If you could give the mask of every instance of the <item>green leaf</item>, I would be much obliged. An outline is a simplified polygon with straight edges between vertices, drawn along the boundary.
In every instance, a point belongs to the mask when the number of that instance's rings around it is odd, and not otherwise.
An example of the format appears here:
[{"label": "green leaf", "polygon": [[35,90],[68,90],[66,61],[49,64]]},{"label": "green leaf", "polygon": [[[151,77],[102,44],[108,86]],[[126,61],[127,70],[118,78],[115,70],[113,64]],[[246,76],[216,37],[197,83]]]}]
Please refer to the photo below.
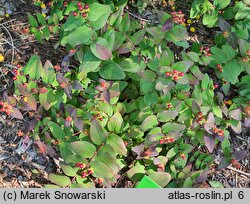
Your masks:
[{"label": "green leaf", "polygon": [[43,26],[45,26],[46,25],[46,21],[44,16],[40,13],[37,13],[36,15],[39,23]]},{"label": "green leaf", "polygon": [[98,37],[100,38],[97,38],[96,42],[92,44],[91,44],[90,48],[93,54],[98,58],[102,60],[107,60],[111,58],[112,56],[111,48],[110,48],[108,43],[106,39],[102,38]]},{"label": "green leaf", "polygon": [[217,24],[218,19],[218,15],[217,11],[213,10],[215,11],[213,11],[210,13],[205,13],[202,20],[202,23],[208,27],[212,27],[215,26],[216,22]]},{"label": "green leaf", "polygon": [[64,174],[68,176],[73,177],[75,176],[78,170],[78,168],[74,167],[72,167],[69,165],[65,163],[62,162],[61,161],[60,166]]},{"label": "green leaf", "polygon": [[103,144],[102,143],[106,141],[108,135],[107,134],[106,130],[104,129],[103,128],[96,119],[93,119],[90,126],[90,137],[94,144],[99,145]]},{"label": "green leaf", "polygon": [[167,122],[171,120],[174,120],[178,114],[178,112],[174,110],[166,110],[164,111],[163,111],[157,114],[157,116],[160,122]]},{"label": "green leaf", "polygon": [[176,132],[176,131],[179,132],[183,131],[186,127],[186,126],[181,124],[175,123],[167,123],[163,125],[162,128],[163,133]]},{"label": "green leaf", "polygon": [[33,27],[38,27],[39,26],[37,20],[29,13],[28,12],[28,17],[30,26]]},{"label": "green leaf", "polygon": [[89,49],[84,55],[84,57],[83,61],[80,66],[79,69],[80,72],[83,71],[86,73],[99,71],[99,65],[101,64],[101,60],[96,57]]},{"label": "green leaf", "polygon": [[110,178],[114,176],[114,172],[112,170],[108,165],[109,164],[104,164],[103,162],[97,161],[92,161],[90,164],[90,165],[93,169],[94,171],[93,175],[96,177],[103,178]]},{"label": "green leaf", "polygon": [[221,10],[225,8],[229,5],[231,0],[214,0],[214,4],[216,9],[219,10]]},{"label": "green leaf", "polygon": [[52,90],[49,90],[49,91],[45,93],[39,94],[39,101],[41,105],[42,105],[45,110],[49,110],[53,104],[53,102],[57,102],[55,100],[55,96]]},{"label": "green leaf", "polygon": [[109,119],[108,126],[109,131],[113,132],[118,133],[120,132],[123,124],[123,119],[120,113],[118,112],[117,112]]},{"label": "green leaf", "polygon": [[125,155],[127,154],[127,150],[125,145],[123,141],[119,136],[115,134],[111,134],[111,136],[110,134],[107,140],[107,143],[111,146],[112,146],[116,153],[120,154],[121,155]]},{"label": "green leaf", "polygon": [[223,184],[218,181],[209,181],[209,185],[210,183],[211,187],[216,188],[224,188]]},{"label": "green leaf", "polygon": [[152,116],[149,116],[145,119],[140,127],[143,132],[145,132],[157,126],[158,124],[157,117],[154,115],[150,115]]},{"label": "green leaf", "polygon": [[141,30],[140,30],[134,33],[133,36],[132,35],[130,39],[133,43],[133,45],[138,45],[143,39],[145,35],[145,31],[146,33],[145,29]]},{"label": "green leaf", "polygon": [[27,64],[24,68],[24,71],[23,69],[24,74],[28,74],[31,78],[31,79],[38,80],[40,77],[42,73],[42,64],[39,56],[37,55],[33,55],[30,59]]},{"label": "green leaf", "polygon": [[143,177],[145,173],[145,168],[144,166],[137,163],[137,164],[130,169],[127,173],[128,178],[133,181],[140,181]]},{"label": "green leaf", "polygon": [[94,28],[92,29],[97,30],[103,27],[106,23],[111,12],[110,6],[108,5],[100,4],[95,2],[95,3],[89,5],[90,9],[91,12],[88,13],[88,17],[86,18],[90,21],[90,25]]},{"label": "green leaf", "polygon": [[47,84],[51,84],[50,85],[55,81],[56,77],[56,76],[53,66],[49,60],[47,60],[44,65],[42,71],[41,75],[42,79],[43,82]]},{"label": "green leaf", "polygon": [[242,67],[241,66],[236,59],[233,60],[225,64],[225,66],[223,68],[222,75],[225,80],[233,84],[236,84],[234,83],[238,82],[238,77],[242,71]]},{"label": "green leaf", "polygon": [[155,172],[148,175],[148,177],[154,181],[163,188],[171,181],[171,175],[169,173],[163,172]]},{"label": "green leaf", "polygon": [[57,175],[52,173],[50,173],[48,177],[50,181],[54,183],[59,186],[64,187],[68,187],[66,186],[70,185],[71,181],[69,178],[69,177],[61,175]]},{"label": "green leaf", "polygon": [[166,33],[166,38],[168,41],[175,42],[183,41],[187,39],[188,35],[188,34],[185,27],[181,25],[175,25],[171,30]]},{"label": "green leaf", "polygon": [[84,141],[75,141],[77,142],[72,142],[70,145],[70,146],[72,149],[72,151],[76,153],[83,158],[89,158],[93,157],[94,153],[95,155],[96,147],[94,145],[88,142]]},{"label": "green leaf", "polygon": [[125,78],[125,73],[119,65],[113,61],[107,61],[103,63],[103,65],[100,70],[99,73],[102,78],[110,80],[120,80]]},{"label": "green leaf", "polygon": [[77,28],[67,36],[67,41],[70,45],[74,47],[78,45],[85,44],[91,39],[93,32],[88,26],[84,25],[82,26]]},{"label": "green leaf", "polygon": [[59,139],[63,139],[65,137],[65,133],[61,127],[55,123],[51,121],[49,121],[48,124],[48,126],[54,138]]}]

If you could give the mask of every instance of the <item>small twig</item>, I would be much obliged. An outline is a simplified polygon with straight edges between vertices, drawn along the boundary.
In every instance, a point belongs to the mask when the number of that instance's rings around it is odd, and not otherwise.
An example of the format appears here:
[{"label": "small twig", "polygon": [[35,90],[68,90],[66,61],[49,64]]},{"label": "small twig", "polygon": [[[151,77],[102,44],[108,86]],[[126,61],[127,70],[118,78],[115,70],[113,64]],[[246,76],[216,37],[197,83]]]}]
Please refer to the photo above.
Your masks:
[{"label": "small twig", "polygon": [[15,49],[21,54],[23,53],[19,50],[19,49],[14,46],[14,43],[12,44],[6,40],[4,39],[3,38],[4,41]]},{"label": "small twig", "polygon": [[250,173],[247,173],[237,169],[230,166],[229,166],[226,168],[234,171],[235,171],[248,177],[250,177]]},{"label": "small twig", "polygon": [[4,28],[10,37],[11,41],[12,49],[12,59],[11,64],[13,64],[14,60],[14,55],[15,53],[13,40],[12,36],[8,29],[2,24],[0,24],[0,26]]},{"label": "small twig", "polygon": [[142,21],[150,23],[151,21],[140,17],[136,15],[125,9],[124,10],[132,16]]}]

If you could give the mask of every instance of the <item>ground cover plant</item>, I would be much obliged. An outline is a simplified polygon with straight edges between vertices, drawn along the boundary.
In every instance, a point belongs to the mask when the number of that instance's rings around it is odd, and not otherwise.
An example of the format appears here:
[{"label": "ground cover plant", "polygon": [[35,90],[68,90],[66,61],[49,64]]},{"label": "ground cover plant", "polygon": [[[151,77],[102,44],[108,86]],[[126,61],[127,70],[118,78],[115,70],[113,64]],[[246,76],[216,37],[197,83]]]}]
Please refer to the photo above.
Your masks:
[{"label": "ground cover plant", "polygon": [[[231,146],[233,138],[249,129],[250,115],[250,44],[249,40],[250,10],[248,0],[238,1],[223,0],[205,1],[196,0],[190,1],[145,1],[107,0],[65,1],[61,0],[43,1],[38,0],[33,3],[38,8],[37,13],[27,13],[29,26],[23,30],[24,35],[32,35],[41,44],[56,38],[54,49],[65,49],[64,56],[59,56],[61,63],[42,58],[36,53],[25,63],[6,65],[4,53],[0,54],[0,66],[6,66],[15,84],[13,94],[4,92],[0,102],[0,112],[8,118],[24,119],[28,122],[18,133],[19,137],[34,141],[40,154],[61,157],[57,172],[48,174],[49,183],[44,187],[77,187],[81,188],[98,187],[116,187],[127,179],[134,187],[146,175],[162,187],[191,187],[197,184],[207,182],[213,187],[221,187],[221,182],[209,180],[209,173],[216,169],[224,169],[231,164],[237,170],[241,165],[239,161],[249,156],[249,149],[241,150]],[[141,13],[151,4],[155,9],[159,4],[163,9],[156,12],[157,22],[144,20],[140,17],[132,17],[129,8],[134,9]],[[196,33],[197,25],[201,25],[204,30],[208,29],[211,33],[211,43],[203,43],[189,40]],[[222,159],[216,163],[214,151],[222,151]],[[182,3],[188,4],[188,11],[180,10]]]}]

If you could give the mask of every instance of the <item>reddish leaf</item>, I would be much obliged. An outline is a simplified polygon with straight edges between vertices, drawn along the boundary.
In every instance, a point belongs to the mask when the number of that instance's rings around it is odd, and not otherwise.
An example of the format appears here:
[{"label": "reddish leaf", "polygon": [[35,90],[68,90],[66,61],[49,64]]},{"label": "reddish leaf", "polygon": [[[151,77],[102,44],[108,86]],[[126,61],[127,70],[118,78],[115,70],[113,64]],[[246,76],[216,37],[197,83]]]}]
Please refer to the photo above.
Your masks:
[{"label": "reddish leaf", "polygon": [[34,144],[36,144],[38,147],[40,153],[42,154],[46,154],[47,150],[46,152],[46,146],[43,142],[39,141],[35,141]]},{"label": "reddish leaf", "polygon": [[46,145],[46,150],[47,154],[51,156],[53,158],[55,158],[57,156],[56,152],[51,145],[47,144],[49,145]]},{"label": "reddish leaf", "polygon": [[167,19],[165,23],[163,24],[162,31],[164,32],[172,29],[172,28],[174,24],[172,20],[172,18],[168,18],[170,19]]},{"label": "reddish leaf", "polygon": [[68,68],[70,64],[70,59],[69,55],[68,55],[64,56],[64,57],[62,61],[61,66],[63,70],[63,71],[67,72],[71,70]]},{"label": "reddish leaf", "polygon": [[211,154],[213,152],[215,145],[215,138],[212,136],[206,136],[205,134],[204,138],[205,144]]},{"label": "reddish leaf", "polygon": [[241,110],[240,109],[237,109],[229,111],[229,117],[231,117],[233,119],[237,120],[241,120]]},{"label": "reddish leaf", "polygon": [[18,119],[22,120],[23,119],[23,115],[22,114],[17,108],[13,107],[12,108],[11,116]]},{"label": "reddish leaf", "polygon": [[27,104],[32,108],[30,109],[37,110],[37,103],[34,97],[31,95],[32,96],[28,96],[27,99]]},{"label": "reddish leaf", "polygon": [[210,130],[214,127],[214,123],[215,121],[214,116],[212,112],[210,112],[205,123],[204,124],[204,128],[208,133],[212,134],[214,133]]},{"label": "reddish leaf", "polygon": [[241,160],[244,159],[248,152],[243,150],[239,150],[241,151],[234,151],[232,154],[233,158],[237,160]]},{"label": "reddish leaf", "polygon": [[81,119],[77,118],[74,119],[74,124],[78,130],[82,131],[83,127],[83,121]]},{"label": "reddish leaf", "polygon": [[26,96],[30,96],[31,95],[27,88],[25,87],[21,84],[17,84],[17,87],[19,91],[21,94],[21,95]]},{"label": "reddish leaf", "polygon": [[105,60],[107,60],[111,58],[112,54],[111,50],[110,50],[104,46],[100,44],[97,43],[96,46],[96,51],[100,59]]}]

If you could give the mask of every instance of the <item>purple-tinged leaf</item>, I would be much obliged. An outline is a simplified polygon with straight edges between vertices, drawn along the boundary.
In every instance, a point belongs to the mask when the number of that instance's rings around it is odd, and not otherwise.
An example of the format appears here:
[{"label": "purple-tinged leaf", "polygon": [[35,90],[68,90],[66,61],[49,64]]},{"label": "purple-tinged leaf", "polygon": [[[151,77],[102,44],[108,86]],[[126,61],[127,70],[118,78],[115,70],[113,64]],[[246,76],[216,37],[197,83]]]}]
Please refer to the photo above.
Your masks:
[{"label": "purple-tinged leaf", "polygon": [[27,111],[32,110],[30,106],[25,102],[22,100],[19,101],[19,106],[20,110],[25,111]]},{"label": "purple-tinged leaf", "polygon": [[229,117],[236,120],[241,120],[241,111],[239,108],[234,110],[229,111]]},{"label": "purple-tinged leaf", "polygon": [[243,126],[247,128],[250,127],[250,118],[245,118],[244,121]]},{"label": "purple-tinged leaf", "polygon": [[12,106],[11,116],[18,119],[22,120],[23,119],[23,115],[22,114],[17,108],[13,107]]},{"label": "purple-tinged leaf", "polygon": [[33,131],[35,129],[36,125],[38,122],[36,119],[33,119],[28,122],[27,132]]},{"label": "purple-tinged leaf", "polygon": [[221,18],[220,19],[219,17],[218,22],[219,27],[223,33],[224,32],[226,31],[227,32],[231,32],[231,26],[228,22]]},{"label": "purple-tinged leaf", "polygon": [[227,40],[228,44],[234,49],[237,49],[238,41],[239,40],[237,36],[233,31],[228,37]]},{"label": "purple-tinged leaf", "polygon": [[239,151],[234,151],[232,154],[233,158],[237,160],[241,160],[244,159],[248,152],[249,151],[241,150]]},{"label": "purple-tinged leaf", "polygon": [[66,94],[69,99],[72,99],[72,87],[69,83],[64,89],[65,94]]},{"label": "purple-tinged leaf", "polygon": [[69,55],[68,55],[64,56],[64,57],[61,63],[61,66],[64,72],[66,72],[70,71],[69,67],[70,63],[70,59]]},{"label": "purple-tinged leaf", "polygon": [[126,54],[132,51],[132,49],[133,51],[135,47],[134,46],[131,42],[128,42],[119,47],[118,52],[119,55],[124,54]]},{"label": "purple-tinged leaf", "polygon": [[229,158],[225,157],[223,157],[221,161],[217,167],[217,170],[221,170],[225,168],[230,165],[231,162]]},{"label": "purple-tinged leaf", "polygon": [[156,150],[156,145],[152,145],[147,148],[146,149],[146,150],[141,153],[137,159],[139,159],[143,157],[154,156],[160,155],[159,154]]},{"label": "purple-tinged leaf", "polygon": [[196,178],[195,183],[202,183],[206,181],[207,181],[208,177],[208,171],[206,171],[202,173]]},{"label": "purple-tinged leaf", "polygon": [[214,116],[212,112],[210,112],[205,123],[204,124],[204,128],[208,133],[213,134],[212,130],[211,132],[212,129],[215,125],[214,126],[215,120]]},{"label": "purple-tinged leaf", "polygon": [[196,101],[194,99],[192,102],[192,111],[195,115],[196,114],[199,112],[200,112],[200,107]]},{"label": "purple-tinged leaf", "polygon": [[163,25],[162,30],[163,32],[171,30],[174,24],[172,18],[168,18],[170,19],[167,19],[165,23]]},{"label": "purple-tinged leaf", "polygon": [[56,152],[51,145],[47,144],[49,145],[46,145],[46,151],[49,156],[51,156],[51,158],[55,158],[57,156]]},{"label": "purple-tinged leaf", "polygon": [[70,127],[71,126],[71,122],[67,120],[64,121],[64,126],[66,127]]},{"label": "purple-tinged leaf", "polygon": [[77,118],[74,119],[74,124],[79,131],[82,131],[83,127],[83,121],[81,119]]},{"label": "purple-tinged leaf", "polygon": [[25,87],[21,84],[17,84],[17,87],[22,96],[26,96],[24,97],[29,96],[31,95],[27,88]]},{"label": "purple-tinged leaf", "polygon": [[139,155],[144,151],[145,145],[143,144],[141,144],[132,148],[132,151]]},{"label": "purple-tinged leaf", "polygon": [[105,91],[99,94],[99,98],[102,100],[104,100],[108,103],[110,103],[111,96],[110,95],[110,91],[106,90],[108,91]]},{"label": "purple-tinged leaf", "polygon": [[237,125],[235,127],[231,122],[231,127],[233,131],[237,134],[240,134],[242,131],[242,126],[241,121],[238,121]]},{"label": "purple-tinged leaf", "polygon": [[98,58],[102,60],[109,60],[112,56],[112,52],[106,39],[102,38],[97,38],[97,42],[92,44],[91,44],[90,48],[93,54]]},{"label": "purple-tinged leaf", "polygon": [[72,85],[73,87],[73,89],[82,91],[83,89],[83,88],[80,82],[76,80],[74,80]]},{"label": "purple-tinged leaf", "polygon": [[32,110],[37,110],[37,103],[34,97],[31,95],[32,96],[28,96],[27,99],[27,104],[29,105]]},{"label": "purple-tinged leaf", "polygon": [[69,105],[67,108],[67,111],[71,117],[75,118],[76,116],[76,108],[72,107],[74,106]]},{"label": "purple-tinged leaf", "polygon": [[205,135],[204,137],[204,141],[206,146],[207,147],[209,152],[212,153],[214,149],[215,145],[215,138],[213,136],[209,136]]},{"label": "purple-tinged leaf", "polygon": [[67,84],[69,80],[70,79],[66,79],[60,72],[59,75],[58,73],[56,77],[59,84]]},{"label": "purple-tinged leaf", "polygon": [[169,132],[169,134],[168,132],[166,136],[169,137],[174,138],[175,141],[182,137],[184,135],[182,133],[178,132]]}]

